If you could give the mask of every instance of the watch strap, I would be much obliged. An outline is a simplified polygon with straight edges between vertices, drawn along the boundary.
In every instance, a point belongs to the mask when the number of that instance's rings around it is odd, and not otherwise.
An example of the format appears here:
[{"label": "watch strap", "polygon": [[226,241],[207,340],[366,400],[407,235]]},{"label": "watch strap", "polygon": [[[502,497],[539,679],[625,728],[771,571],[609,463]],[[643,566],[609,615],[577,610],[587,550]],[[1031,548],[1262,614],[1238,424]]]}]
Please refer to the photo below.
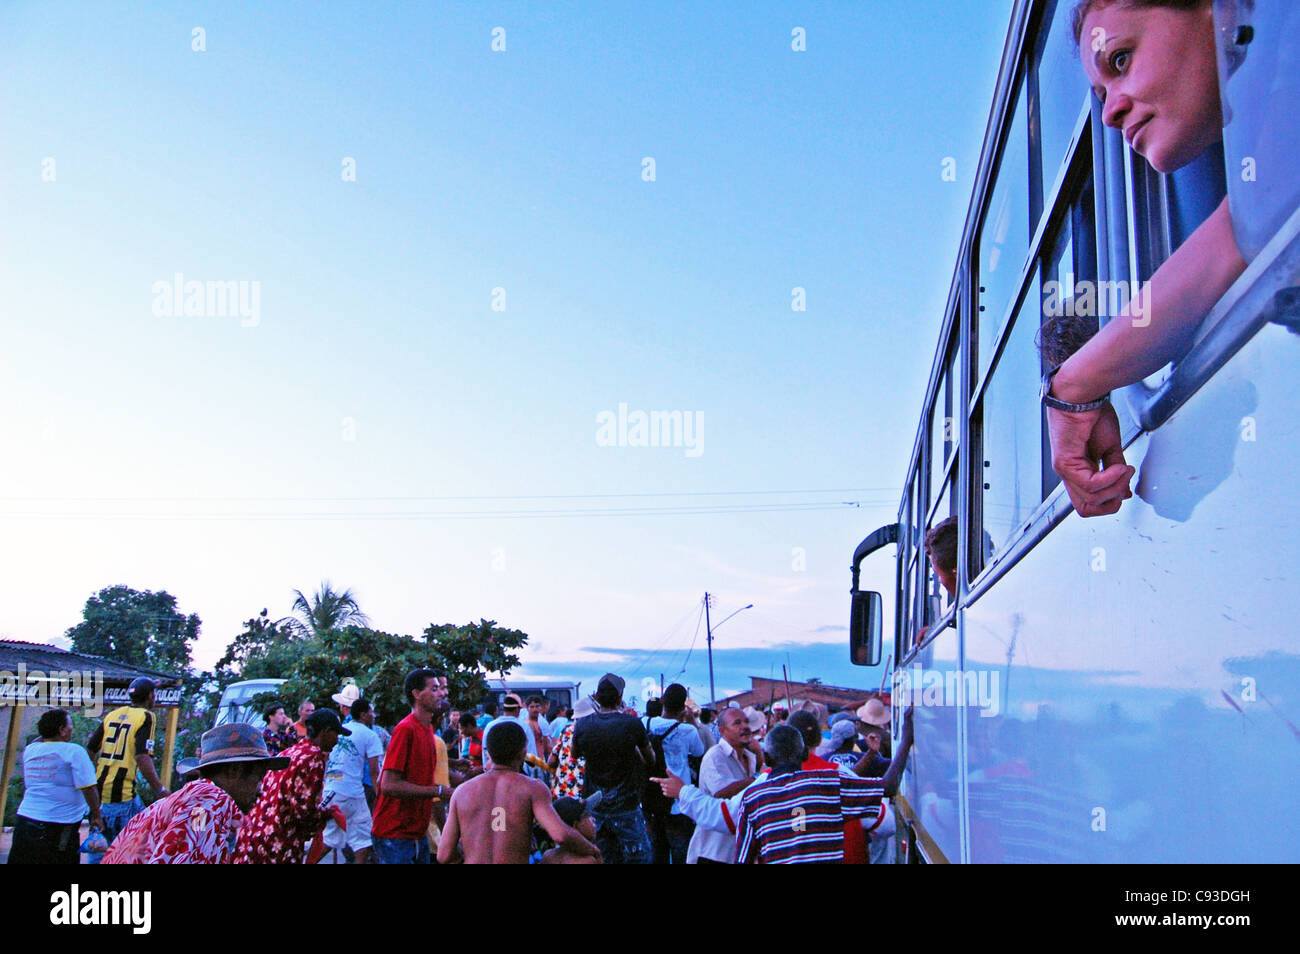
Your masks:
[{"label": "watch strap", "polygon": [[1057,365],[1044,373],[1040,394],[1042,404],[1046,407],[1070,413],[1084,413],[1096,410],[1111,402],[1109,393],[1089,402],[1083,403],[1073,403],[1064,401],[1051,395],[1052,379],[1060,369],[1062,365]]}]

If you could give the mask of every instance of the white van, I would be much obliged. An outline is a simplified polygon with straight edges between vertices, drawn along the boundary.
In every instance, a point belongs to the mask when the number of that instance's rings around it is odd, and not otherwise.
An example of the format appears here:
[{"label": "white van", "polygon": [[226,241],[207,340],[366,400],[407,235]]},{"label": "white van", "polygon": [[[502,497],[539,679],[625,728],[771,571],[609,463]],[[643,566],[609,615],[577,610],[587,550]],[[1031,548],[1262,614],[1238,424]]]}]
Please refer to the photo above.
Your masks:
[{"label": "white van", "polygon": [[249,706],[252,699],[261,694],[274,691],[288,680],[267,678],[241,681],[232,684],[225,689],[220,701],[213,726],[236,722],[247,723],[259,729],[265,727],[265,718],[261,706]]}]

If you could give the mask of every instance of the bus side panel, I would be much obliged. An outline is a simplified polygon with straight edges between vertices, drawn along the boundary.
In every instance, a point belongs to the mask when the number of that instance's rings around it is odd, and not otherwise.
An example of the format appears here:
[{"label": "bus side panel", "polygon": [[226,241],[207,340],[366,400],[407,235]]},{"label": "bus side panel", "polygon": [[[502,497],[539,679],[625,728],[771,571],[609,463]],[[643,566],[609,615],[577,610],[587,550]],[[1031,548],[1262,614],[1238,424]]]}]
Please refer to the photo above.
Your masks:
[{"label": "bus side panel", "polygon": [[[958,727],[959,707],[921,704],[914,706],[914,747],[909,761],[905,793],[922,827],[942,852],[948,862],[956,863],[961,860]],[[920,690],[919,704],[925,700],[925,673],[944,679],[945,675],[959,670],[957,629],[949,626],[906,665],[907,676]],[[900,693],[896,689],[894,701],[905,704],[906,696],[917,696],[916,690]]]},{"label": "bus side panel", "polygon": [[1300,859],[1300,815],[1294,808],[1300,782],[1300,652],[1294,619],[1300,561],[1300,509],[1296,499],[1300,460],[1300,337],[1269,324],[1163,426],[1129,447],[1128,460],[1140,468],[1134,496],[1116,516],[1083,520],[1073,513],[965,612],[966,669],[997,691],[969,702],[966,722],[970,859],[975,862],[1294,862]]}]

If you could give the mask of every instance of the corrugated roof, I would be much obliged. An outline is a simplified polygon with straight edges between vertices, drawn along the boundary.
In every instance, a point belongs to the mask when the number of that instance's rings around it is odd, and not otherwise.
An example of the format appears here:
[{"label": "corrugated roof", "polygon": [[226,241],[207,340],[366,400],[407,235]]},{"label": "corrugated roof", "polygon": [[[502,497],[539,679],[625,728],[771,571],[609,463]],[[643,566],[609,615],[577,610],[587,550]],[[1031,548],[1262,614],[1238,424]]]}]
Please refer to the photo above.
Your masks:
[{"label": "corrugated roof", "polygon": [[164,683],[177,683],[181,680],[179,675],[138,667],[99,656],[74,652],[52,645],[5,639],[0,641],[0,670],[15,672],[20,664],[28,670],[53,671],[82,670],[102,672],[105,686],[126,685],[136,677],[147,676]]}]

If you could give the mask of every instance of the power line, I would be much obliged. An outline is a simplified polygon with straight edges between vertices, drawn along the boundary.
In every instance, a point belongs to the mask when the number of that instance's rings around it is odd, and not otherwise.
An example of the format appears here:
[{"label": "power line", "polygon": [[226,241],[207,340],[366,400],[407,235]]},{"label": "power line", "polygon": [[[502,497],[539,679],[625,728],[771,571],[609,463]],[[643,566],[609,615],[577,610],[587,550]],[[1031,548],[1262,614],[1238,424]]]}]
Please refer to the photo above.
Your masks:
[{"label": "power line", "polygon": [[597,493],[439,496],[431,495],[396,496],[377,495],[371,496],[81,496],[0,496],[0,501],[31,502],[73,501],[168,502],[209,502],[226,501],[249,502],[348,502],[369,501],[467,501],[636,498],[667,497],[755,496],[772,495],[885,493],[896,495],[901,493],[900,487],[859,487],[853,488],[804,489],[788,490],[753,490]]},{"label": "power line", "polygon": [[9,518],[72,519],[163,519],[322,520],[511,519],[583,517],[656,516],[687,516],[694,515],[836,511],[866,507],[895,507],[896,499],[883,500],[810,501],[763,504],[677,505],[658,507],[633,507],[501,510],[324,511],[219,511],[129,512],[73,511],[66,512],[12,511],[0,512],[0,517]]}]

